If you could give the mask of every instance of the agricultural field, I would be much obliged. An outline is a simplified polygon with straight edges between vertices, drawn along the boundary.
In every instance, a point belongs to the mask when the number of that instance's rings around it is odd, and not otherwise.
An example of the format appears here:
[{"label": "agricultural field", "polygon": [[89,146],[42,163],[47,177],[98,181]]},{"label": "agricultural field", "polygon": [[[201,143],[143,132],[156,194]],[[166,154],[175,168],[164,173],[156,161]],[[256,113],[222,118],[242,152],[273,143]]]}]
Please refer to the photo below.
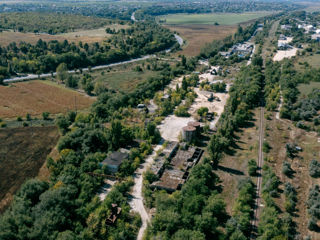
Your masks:
[{"label": "agricultural field", "polygon": [[88,43],[100,42],[112,36],[111,34],[107,34],[105,30],[106,28],[115,29],[113,30],[125,29],[129,27],[128,25],[112,24],[106,26],[95,29],[87,30],[77,30],[73,32],[64,33],[53,35],[48,34],[44,33],[37,34],[29,32],[23,33],[22,32],[6,31],[0,32],[0,45],[5,46],[9,45],[12,41],[18,43],[22,41],[33,44],[37,43],[38,40],[41,39],[44,41],[48,41],[55,40],[62,41],[67,40],[71,42],[80,42],[80,41]]},{"label": "agricultural field", "polygon": [[0,143],[1,141],[0,150],[0,213],[3,212],[13,199],[13,195],[27,179],[32,178],[37,176],[39,171],[45,162],[47,156],[58,141],[59,136],[58,129],[53,126],[47,127],[31,127],[7,129],[0,129]]},{"label": "agricultural field", "polygon": [[158,17],[158,20],[164,23],[169,25],[200,24],[208,24],[212,25],[216,24],[223,25],[233,25],[245,22],[252,20],[272,14],[274,12],[267,12],[261,11],[263,12],[258,12],[234,13],[223,13],[201,14],[171,14],[163,16]]},{"label": "agricultural field", "polygon": [[172,31],[176,32],[185,40],[186,44],[181,52],[180,51],[177,53],[189,56],[195,56],[199,54],[201,49],[206,43],[210,43],[214,40],[221,40],[228,36],[228,35],[236,33],[237,27],[235,26],[219,26],[211,25],[197,24],[199,25],[193,24],[189,25],[177,25],[173,26],[169,25],[167,27]]},{"label": "agricultural field", "polygon": [[95,99],[77,92],[47,81],[38,81],[23,82],[11,84],[7,86],[0,86],[0,114],[1,118],[14,118],[18,116],[25,116],[28,112],[32,116],[38,116],[45,112],[50,112],[51,114],[64,113],[70,110],[78,109],[77,110],[89,108]]},{"label": "agricultural field", "polygon": [[311,93],[313,89],[320,89],[320,82],[311,82],[308,84],[299,84],[298,89],[301,94],[300,96],[305,96]]}]

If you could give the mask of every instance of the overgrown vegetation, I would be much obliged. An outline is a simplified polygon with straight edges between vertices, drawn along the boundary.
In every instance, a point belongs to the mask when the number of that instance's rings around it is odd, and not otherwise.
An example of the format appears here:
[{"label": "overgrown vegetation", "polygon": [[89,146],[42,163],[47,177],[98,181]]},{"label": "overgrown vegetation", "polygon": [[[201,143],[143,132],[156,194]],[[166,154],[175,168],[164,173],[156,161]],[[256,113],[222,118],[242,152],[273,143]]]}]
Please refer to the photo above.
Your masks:
[{"label": "overgrown vegetation", "polygon": [[2,47],[0,51],[0,66],[2,66],[0,74],[4,77],[18,73],[46,73],[55,71],[58,66],[62,63],[66,64],[68,69],[72,70],[86,67],[112,63],[121,61],[140,56],[164,50],[172,46],[175,42],[173,34],[167,29],[163,28],[152,22],[146,23],[136,23],[131,27],[113,35],[106,43],[96,43],[92,44],[82,43],[70,43],[66,40],[62,42],[54,41],[45,42],[40,39],[35,46],[24,42],[18,44],[14,42],[10,43],[8,47]]},{"label": "overgrown vegetation", "polygon": [[309,194],[307,204],[308,213],[310,217],[309,223],[308,224],[308,228],[312,231],[319,231],[319,227],[318,227],[317,223],[320,218],[320,189],[319,185],[314,185],[311,189],[310,187]]},{"label": "overgrown vegetation", "polygon": [[106,25],[111,23],[112,21],[103,18],[91,17],[58,13],[24,12],[26,13],[4,13],[0,14],[0,30],[8,30],[6,29],[22,32],[45,33],[51,34],[64,33],[75,30],[80,29],[92,29],[102,27]]}]

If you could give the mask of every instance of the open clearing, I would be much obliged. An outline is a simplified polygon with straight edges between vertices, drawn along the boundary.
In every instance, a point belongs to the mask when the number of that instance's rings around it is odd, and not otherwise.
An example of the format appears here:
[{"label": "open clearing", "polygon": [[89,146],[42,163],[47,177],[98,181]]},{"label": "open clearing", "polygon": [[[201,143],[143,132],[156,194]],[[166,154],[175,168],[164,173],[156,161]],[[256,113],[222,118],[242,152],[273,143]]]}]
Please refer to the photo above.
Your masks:
[{"label": "open clearing", "polygon": [[[297,59],[299,63],[302,63],[307,62],[311,67],[316,68],[320,68],[320,54],[312,54],[314,55],[303,56],[299,56],[299,58]],[[303,69],[303,65],[296,64],[295,66],[299,71],[299,69]]]},{"label": "open clearing", "polygon": [[[309,217],[307,214],[307,208],[306,204],[310,187],[314,184],[320,184],[320,179],[311,178],[309,174],[309,164],[312,159],[319,159],[320,145],[317,140],[317,134],[314,132],[307,132],[294,126],[291,121],[282,119],[280,120],[276,119],[274,112],[273,118],[266,123],[266,139],[271,147],[270,153],[266,154],[265,155],[268,164],[271,165],[282,183],[280,189],[284,189],[284,183],[289,182],[292,184],[297,191],[298,195],[297,209],[297,213],[294,218],[297,225],[297,230],[303,237],[308,235],[313,239],[320,239],[320,233],[312,232],[308,231],[308,221]],[[298,156],[293,159],[289,159],[286,155],[286,143],[295,143],[302,148],[302,152],[299,152]],[[291,165],[291,167],[294,171],[293,177],[289,178],[282,173],[282,166],[284,161],[288,161]],[[285,201],[284,193],[280,195],[282,197],[276,198],[276,202],[280,209],[284,211]]]},{"label": "open clearing", "polygon": [[297,48],[293,48],[289,50],[278,50],[273,59],[273,61],[280,61],[284,59],[285,58],[290,58],[296,55],[297,51]]},{"label": "open clearing", "polygon": [[80,42],[80,41],[88,43],[100,42],[112,36],[111,34],[107,34],[105,30],[108,27],[112,29],[124,29],[129,27],[126,25],[112,24],[114,25],[109,25],[101,28],[89,30],[80,30],[72,32],[53,35],[48,34],[44,33],[39,34],[31,33],[26,33],[10,31],[4,31],[0,33],[0,45],[6,46],[13,42],[20,43],[18,42],[24,41],[28,43],[35,44],[40,38],[44,41],[48,41],[55,40],[62,41],[67,40],[71,42]]},{"label": "open clearing", "polygon": [[199,24],[194,24],[190,25],[183,25],[167,26],[170,30],[176,32],[186,41],[186,45],[183,49],[179,54],[183,54],[187,56],[195,56],[199,54],[201,49],[206,43],[210,43],[214,40],[221,40],[230,35],[235,33],[237,28],[236,26],[219,26]]},{"label": "open clearing", "polygon": [[305,96],[311,93],[313,89],[320,89],[320,82],[311,82],[308,84],[299,84],[298,89],[299,90],[301,94],[300,96]]},{"label": "open clearing", "polygon": [[232,213],[234,202],[237,196],[238,192],[238,184],[240,180],[248,176],[248,161],[251,159],[257,160],[259,146],[258,142],[259,136],[259,130],[257,126],[259,122],[259,111],[254,109],[254,121],[249,123],[247,128],[243,128],[239,130],[236,134],[239,139],[235,142],[235,146],[224,156],[219,165],[217,173],[222,182],[223,189],[222,196],[224,198],[227,205],[227,211],[230,215]]},{"label": "open clearing", "polygon": [[141,62],[134,63],[113,67],[109,70],[105,70],[93,71],[91,74],[96,82],[100,82],[104,83],[107,88],[117,91],[122,90],[120,91],[129,92],[135,89],[138,84],[146,80],[150,77],[157,75],[157,72],[144,69],[143,72],[138,72],[134,70],[134,66],[135,67],[139,65],[141,66]]},{"label": "open clearing", "polygon": [[44,163],[48,154],[58,141],[59,135],[57,128],[53,126],[48,127],[30,127],[9,129],[1,129],[0,132],[0,207],[0,213],[9,205],[13,198],[13,195],[27,179],[32,178],[37,176],[40,169]]},{"label": "open clearing", "polygon": [[217,23],[220,25],[232,25],[240,23],[245,22],[262,17],[272,14],[274,12],[270,12],[262,11],[260,12],[235,13],[223,13],[201,14],[171,14],[159,17],[160,21],[165,21],[166,24],[174,25],[175,24],[213,24]]},{"label": "open clearing", "polygon": [[38,81],[23,82],[11,84],[8,86],[0,86],[0,118],[13,118],[19,116],[24,116],[28,113],[34,116],[38,116],[45,112],[50,112],[51,114],[64,113],[70,110],[88,108],[93,103],[94,99],[76,92],[46,81]]}]

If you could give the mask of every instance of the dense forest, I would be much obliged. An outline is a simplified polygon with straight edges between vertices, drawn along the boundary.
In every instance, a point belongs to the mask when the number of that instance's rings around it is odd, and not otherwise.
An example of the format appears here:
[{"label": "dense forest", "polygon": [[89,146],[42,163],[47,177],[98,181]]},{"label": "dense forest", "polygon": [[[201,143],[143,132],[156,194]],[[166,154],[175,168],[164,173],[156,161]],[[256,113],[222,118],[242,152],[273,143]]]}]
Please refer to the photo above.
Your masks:
[{"label": "dense forest", "polygon": [[110,23],[111,21],[107,19],[103,18],[82,16],[78,15],[64,14],[27,12],[25,13],[4,13],[0,14],[0,30],[12,30],[22,32],[46,33],[51,34],[64,33],[80,29],[92,29],[102,27]]},{"label": "dense forest", "polygon": [[148,23],[137,23],[127,29],[123,29],[119,32],[115,34],[105,42],[90,44],[80,42],[77,44],[73,42],[69,43],[67,40],[60,42],[54,40],[47,42],[40,40],[34,45],[24,42],[17,43],[13,42],[6,47],[0,47],[0,62],[2,78],[17,73],[43,73],[54,72],[59,64],[63,63],[67,64],[67,69],[77,69],[86,67],[112,63],[149,54],[167,49],[174,45],[175,39],[172,33],[167,29],[163,28],[155,23],[150,22]]}]

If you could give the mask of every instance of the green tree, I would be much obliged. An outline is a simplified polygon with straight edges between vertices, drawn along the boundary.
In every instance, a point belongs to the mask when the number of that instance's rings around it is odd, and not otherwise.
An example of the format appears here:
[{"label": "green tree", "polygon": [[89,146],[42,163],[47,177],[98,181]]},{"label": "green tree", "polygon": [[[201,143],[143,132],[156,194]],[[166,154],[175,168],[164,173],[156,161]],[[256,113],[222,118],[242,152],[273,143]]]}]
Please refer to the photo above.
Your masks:
[{"label": "green tree", "polygon": [[48,112],[43,112],[42,114],[43,120],[49,120],[50,113]]},{"label": "green tree", "polygon": [[60,63],[62,64],[59,64],[56,70],[57,77],[58,81],[63,82],[67,79],[69,75],[67,65],[64,63]]},{"label": "green tree", "polygon": [[56,119],[55,122],[59,129],[62,134],[64,135],[68,130],[70,123],[64,115],[60,114]]}]

